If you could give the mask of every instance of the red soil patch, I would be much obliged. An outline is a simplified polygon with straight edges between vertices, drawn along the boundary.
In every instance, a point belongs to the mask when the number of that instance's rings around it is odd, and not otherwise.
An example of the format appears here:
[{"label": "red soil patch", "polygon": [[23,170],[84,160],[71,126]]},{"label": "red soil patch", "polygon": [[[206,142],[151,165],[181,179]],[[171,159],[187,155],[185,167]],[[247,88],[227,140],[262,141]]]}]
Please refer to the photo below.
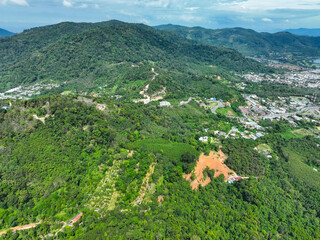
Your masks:
[{"label": "red soil patch", "polygon": [[[238,175],[232,170],[223,163],[226,159],[226,158],[225,154],[220,150],[217,152],[213,152],[215,151],[210,152],[209,156],[207,156],[203,154],[200,155],[199,160],[194,170],[189,174],[184,174],[183,177],[191,183],[192,189],[198,189],[200,184],[203,186],[205,186],[211,182],[211,180],[208,176],[205,180],[203,176],[203,172],[207,166],[210,170],[214,169],[215,171],[214,177],[217,177],[222,174],[225,176],[225,181],[226,181],[231,177],[238,177]],[[191,178],[193,172],[196,176],[195,180],[191,181]]]}]

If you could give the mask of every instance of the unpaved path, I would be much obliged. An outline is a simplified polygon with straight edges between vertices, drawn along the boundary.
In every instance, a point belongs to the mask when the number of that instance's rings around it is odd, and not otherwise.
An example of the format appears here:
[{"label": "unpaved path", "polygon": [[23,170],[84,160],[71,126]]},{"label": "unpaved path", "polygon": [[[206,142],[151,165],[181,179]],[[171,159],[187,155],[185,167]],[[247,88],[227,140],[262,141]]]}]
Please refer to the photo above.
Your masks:
[{"label": "unpaved path", "polygon": [[[217,177],[222,174],[225,176],[225,181],[226,181],[231,177],[238,177],[238,175],[232,170],[227,166],[223,163],[226,159],[226,156],[222,151],[221,149],[217,152],[211,151],[209,155],[210,156],[207,156],[203,154],[200,155],[199,160],[194,170],[189,174],[184,174],[183,177],[191,183],[192,189],[198,189],[200,184],[204,186],[205,186],[212,181],[211,180],[208,176],[205,180],[202,172],[206,169],[207,166],[210,170],[214,169],[215,171],[214,177]],[[192,182],[191,178],[193,172],[194,173],[196,177]]]},{"label": "unpaved path", "polygon": [[[152,94],[152,96],[148,95],[147,92],[149,88],[150,83],[146,85],[143,90],[138,93],[144,97],[144,99],[136,100],[133,101],[136,102],[144,102],[142,103],[147,104],[151,102],[151,101],[155,101],[162,100],[164,95],[166,94],[166,87],[165,87],[160,91],[156,93]],[[156,73],[154,68],[152,68],[152,72],[155,74],[152,77],[151,81],[152,81],[156,80],[154,79],[160,74]]]},{"label": "unpaved path", "polygon": [[224,104],[219,101],[217,102],[218,104],[213,108],[211,108],[211,112],[215,114],[216,114],[216,110],[219,108],[223,108],[224,106]]},{"label": "unpaved path", "polygon": [[181,101],[179,105],[181,106],[186,104],[191,103],[189,102],[193,99],[192,98],[191,96],[187,101]]},{"label": "unpaved path", "polygon": [[144,179],[143,180],[140,191],[139,190],[139,195],[134,203],[134,205],[137,205],[140,201],[140,204],[143,200],[147,190],[149,183],[150,178],[153,173],[155,168],[156,162],[153,162],[150,166],[148,171]]},{"label": "unpaved path", "polygon": [[33,118],[37,120],[39,120],[45,124],[45,119],[49,117],[51,115],[47,114],[46,113],[45,117],[38,117],[37,115],[33,115]]},{"label": "unpaved path", "polygon": [[37,223],[33,223],[25,225],[13,227],[6,230],[0,232],[0,236],[7,233],[7,232],[11,230],[14,231],[25,230],[33,228],[42,223],[41,222],[41,221]]}]

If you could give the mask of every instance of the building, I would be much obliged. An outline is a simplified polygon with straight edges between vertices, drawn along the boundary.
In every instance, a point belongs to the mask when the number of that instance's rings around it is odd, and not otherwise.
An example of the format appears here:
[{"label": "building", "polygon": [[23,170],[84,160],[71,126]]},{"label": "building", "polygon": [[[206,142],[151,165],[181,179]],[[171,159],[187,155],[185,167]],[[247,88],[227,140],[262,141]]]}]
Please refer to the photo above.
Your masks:
[{"label": "building", "polygon": [[79,214],[75,216],[75,217],[71,219],[71,223],[75,223],[79,221],[83,214],[84,213],[79,213]]},{"label": "building", "polygon": [[208,142],[208,136],[202,136],[204,137],[200,137],[199,140],[203,142]]},{"label": "building", "polygon": [[161,101],[160,103],[160,107],[166,107],[164,106],[168,107],[171,106],[170,102],[166,101]]}]

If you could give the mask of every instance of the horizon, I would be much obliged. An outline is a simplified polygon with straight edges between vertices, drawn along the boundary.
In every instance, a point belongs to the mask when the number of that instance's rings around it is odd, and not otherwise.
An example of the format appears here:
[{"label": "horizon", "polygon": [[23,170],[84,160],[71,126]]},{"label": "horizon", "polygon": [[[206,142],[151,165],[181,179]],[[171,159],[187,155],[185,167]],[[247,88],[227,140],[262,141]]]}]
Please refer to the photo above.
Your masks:
[{"label": "horizon", "polygon": [[50,0],[45,2],[38,0],[0,0],[0,27],[9,31],[18,33],[31,28],[56,24],[62,22],[100,22],[115,19],[126,22],[135,23],[142,23],[151,26],[170,24],[190,27],[197,26],[210,29],[215,29],[239,27],[243,28],[252,29],[258,32],[277,32],[289,29],[307,28],[312,29],[319,28],[320,17],[318,13],[320,9],[320,4],[315,0],[307,0],[302,3],[296,0],[291,0],[287,1],[281,0],[262,1],[250,0],[210,0],[205,2],[174,0],[138,0],[131,2],[127,2],[123,0],[119,0],[115,2],[110,0]]},{"label": "horizon", "polygon": [[219,28],[214,28],[206,27],[198,25],[192,25],[188,26],[179,24],[167,23],[160,24],[156,25],[151,25],[141,22],[128,22],[117,19],[110,19],[108,20],[95,22],[75,21],[63,21],[55,23],[36,26],[33,26],[29,28],[24,29],[20,31],[13,31],[10,29],[0,26],[0,29],[11,32],[15,34],[21,33],[25,31],[40,27],[44,27],[68,22],[73,23],[89,23],[96,24],[94,23],[113,21],[118,21],[130,24],[142,24],[146,25],[150,27],[156,27],[169,25],[182,27],[195,28],[202,28],[210,30],[226,29],[239,28],[253,30],[259,33],[264,33],[262,32],[271,33],[283,32],[287,30],[304,30],[302,29],[311,30],[320,30],[320,28],[306,28],[302,27],[298,28],[292,28],[284,29],[276,31],[259,31],[255,29],[238,26]]}]

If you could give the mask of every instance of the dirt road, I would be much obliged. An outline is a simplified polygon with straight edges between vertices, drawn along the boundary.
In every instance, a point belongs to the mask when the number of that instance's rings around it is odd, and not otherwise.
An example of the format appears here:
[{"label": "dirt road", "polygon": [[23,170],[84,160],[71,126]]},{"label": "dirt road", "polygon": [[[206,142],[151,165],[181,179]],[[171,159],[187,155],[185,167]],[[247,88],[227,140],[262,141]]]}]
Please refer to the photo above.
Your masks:
[{"label": "dirt road", "polygon": [[6,230],[0,232],[0,236],[7,233],[7,232],[11,230],[14,231],[25,230],[36,227],[38,225],[42,223],[40,222],[36,223],[33,223],[25,225],[13,227]]}]

